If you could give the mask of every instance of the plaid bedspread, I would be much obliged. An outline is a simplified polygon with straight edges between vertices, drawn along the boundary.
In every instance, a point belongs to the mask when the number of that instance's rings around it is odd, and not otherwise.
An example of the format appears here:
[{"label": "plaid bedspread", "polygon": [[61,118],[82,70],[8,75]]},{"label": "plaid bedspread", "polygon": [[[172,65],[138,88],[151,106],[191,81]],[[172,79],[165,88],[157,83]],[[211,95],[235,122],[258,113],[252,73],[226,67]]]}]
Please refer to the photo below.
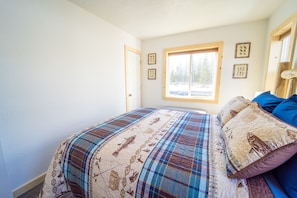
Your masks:
[{"label": "plaid bedspread", "polygon": [[[183,197],[185,194],[188,197],[207,197],[208,189],[208,143],[209,121],[209,115],[193,113],[179,113],[174,115],[178,117],[178,122],[176,122],[168,129],[163,137],[155,146],[148,156],[139,175],[135,196],[138,197],[151,197],[156,195],[166,197]],[[106,141],[114,136],[114,135],[123,131],[133,124],[138,123],[144,118],[156,111],[156,109],[139,109],[116,118],[82,133],[73,138],[67,145],[64,154],[63,172],[74,195],[78,197],[92,197],[90,187],[91,161],[96,150]]]},{"label": "plaid bedspread", "polygon": [[73,138],[66,147],[63,158],[63,168],[64,174],[71,188],[74,195],[80,197],[90,197],[89,192],[89,184],[90,166],[92,158],[95,152],[101,145],[115,134],[123,130],[131,125],[136,122],[138,122],[145,117],[156,111],[156,109],[148,108],[143,108],[125,114],[117,117],[109,121],[87,130]]},{"label": "plaid bedspread", "polygon": [[173,111],[167,109],[141,108],[92,127],[70,137],[63,142],[57,150],[48,169],[42,194],[43,198],[60,197],[67,193],[71,193],[78,197],[94,198],[101,197],[198,197],[248,197],[245,182],[239,184],[237,180],[233,180],[226,177],[224,145],[220,135],[220,125],[214,116],[192,112]]},{"label": "plaid bedspread", "polygon": [[179,121],[174,124],[156,146],[146,161],[139,177],[137,186],[136,197],[188,197],[207,197],[208,191],[208,179],[209,175],[208,162],[208,149],[209,115],[203,114],[184,113],[180,116]]}]

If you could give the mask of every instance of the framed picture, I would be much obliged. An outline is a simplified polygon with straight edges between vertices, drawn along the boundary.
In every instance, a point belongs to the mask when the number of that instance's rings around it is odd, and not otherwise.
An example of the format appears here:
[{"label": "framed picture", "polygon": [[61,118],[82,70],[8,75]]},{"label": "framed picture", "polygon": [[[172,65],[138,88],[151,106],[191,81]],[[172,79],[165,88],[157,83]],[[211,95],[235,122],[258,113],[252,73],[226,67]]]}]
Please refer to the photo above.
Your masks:
[{"label": "framed picture", "polygon": [[148,80],[155,80],[156,78],[156,69],[148,69]]},{"label": "framed picture", "polygon": [[247,78],[248,68],[248,64],[234,64],[233,71],[233,77],[234,79]]},{"label": "framed picture", "polygon": [[148,56],[148,63],[149,65],[156,64],[156,53],[149,53]]},{"label": "framed picture", "polygon": [[248,58],[250,55],[250,49],[251,43],[249,42],[245,42],[247,43],[237,43],[236,46],[235,54],[235,58]]}]

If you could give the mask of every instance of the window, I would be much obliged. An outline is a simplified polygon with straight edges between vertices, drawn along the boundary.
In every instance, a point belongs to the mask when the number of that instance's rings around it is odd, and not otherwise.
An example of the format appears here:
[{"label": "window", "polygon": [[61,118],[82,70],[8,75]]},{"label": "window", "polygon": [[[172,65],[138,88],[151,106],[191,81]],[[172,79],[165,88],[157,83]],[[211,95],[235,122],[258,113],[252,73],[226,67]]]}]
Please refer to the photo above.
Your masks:
[{"label": "window", "polygon": [[290,43],[291,34],[290,36],[291,31],[289,29],[289,31],[285,33],[280,36],[281,46],[281,53],[280,62],[288,62],[290,61],[289,57]]},{"label": "window", "polygon": [[222,60],[223,42],[214,43],[183,47],[173,48],[164,50],[165,57],[164,70],[165,71],[164,75],[163,98],[169,100],[176,100],[185,101],[217,103],[219,90],[221,68]]}]

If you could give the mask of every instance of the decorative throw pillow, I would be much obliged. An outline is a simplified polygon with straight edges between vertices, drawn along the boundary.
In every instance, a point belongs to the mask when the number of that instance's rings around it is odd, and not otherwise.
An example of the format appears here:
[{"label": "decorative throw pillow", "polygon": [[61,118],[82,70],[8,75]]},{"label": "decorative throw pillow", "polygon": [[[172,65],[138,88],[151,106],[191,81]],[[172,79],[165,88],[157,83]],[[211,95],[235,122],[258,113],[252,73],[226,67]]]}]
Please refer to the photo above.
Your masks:
[{"label": "decorative throw pillow", "polygon": [[276,168],[273,172],[277,179],[279,183],[290,197],[297,197],[297,170],[296,172],[297,166],[297,154],[296,154],[286,162],[280,166]]},{"label": "decorative throw pillow", "polygon": [[223,127],[222,135],[226,145],[226,149],[227,165],[226,163],[228,177],[233,178],[249,178],[273,169],[283,163],[291,157],[297,152],[297,128],[294,127],[278,119],[271,114],[264,110],[256,103],[251,103],[249,106],[241,111]]},{"label": "decorative throw pillow", "polygon": [[282,120],[296,127],[297,127],[297,96],[296,94],[285,100],[281,103],[274,109],[272,113],[277,117]]},{"label": "decorative throw pillow", "polygon": [[226,104],[224,106],[218,114],[217,117],[219,121],[220,121],[222,126],[223,126],[239,112],[243,109],[247,107],[251,102],[250,100],[246,99],[245,98],[241,96],[237,96],[232,99]]},{"label": "decorative throw pillow", "polygon": [[270,93],[270,91],[269,91],[261,93],[251,101],[259,103],[260,106],[265,110],[271,113],[277,105],[281,103],[284,99],[285,98],[280,98]]}]

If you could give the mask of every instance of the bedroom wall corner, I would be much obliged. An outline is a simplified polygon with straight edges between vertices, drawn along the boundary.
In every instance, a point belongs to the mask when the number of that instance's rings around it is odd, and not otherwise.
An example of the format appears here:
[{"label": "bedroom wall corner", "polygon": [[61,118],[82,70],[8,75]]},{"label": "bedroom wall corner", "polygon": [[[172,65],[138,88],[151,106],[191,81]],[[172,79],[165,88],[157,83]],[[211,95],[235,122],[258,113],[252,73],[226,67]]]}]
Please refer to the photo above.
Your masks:
[{"label": "bedroom wall corner", "polygon": [[124,46],[128,45],[140,50],[141,46],[140,40],[68,1],[43,1],[29,0],[25,1],[12,0],[8,1],[1,1],[0,12],[0,33],[1,37],[0,54],[0,94],[0,107],[1,111],[0,124],[1,153],[5,160],[1,166],[5,166],[7,171],[4,172],[10,182],[5,187],[9,193],[46,171],[52,157],[60,142],[71,134],[93,125],[114,116],[125,112],[125,83]]},{"label": "bedroom wall corner", "polygon": [[297,12],[297,1],[295,0],[287,0],[271,15],[273,16],[269,17],[268,24],[267,34],[269,37],[267,38],[270,38],[270,33],[278,26],[292,15]]},{"label": "bedroom wall corner", "polygon": [[[144,106],[177,106],[190,108],[205,109],[210,113],[216,114],[228,100],[235,96],[241,95],[252,100],[256,91],[260,89],[261,85],[262,77],[264,70],[264,58],[263,60],[266,39],[265,39],[267,28],[267,19],[255,22],[240,24],[219,27],[201,30],[147,40],[142,41],[143,65],[143,102]],[[166,101],[162,99],[163,55],[164,57],[163,50],[166,48],[170,48],[184,46],[189,46],[197,44],[203,44],[220,41],[224,41],[223,58],[220,88],[220,94],[219,103],[215,104],[183,102]],[[243,42],[251,42],[250,58],[235,58],[235,44]],[[248,75],[246,79],[233,79],[232,76],[234,64],[248,64]],[[147,68],[157,68],[157,80],[147,80]],[[157,61],[156,65],[147,65],[147,57],[148,53],[157,53]]]}]

